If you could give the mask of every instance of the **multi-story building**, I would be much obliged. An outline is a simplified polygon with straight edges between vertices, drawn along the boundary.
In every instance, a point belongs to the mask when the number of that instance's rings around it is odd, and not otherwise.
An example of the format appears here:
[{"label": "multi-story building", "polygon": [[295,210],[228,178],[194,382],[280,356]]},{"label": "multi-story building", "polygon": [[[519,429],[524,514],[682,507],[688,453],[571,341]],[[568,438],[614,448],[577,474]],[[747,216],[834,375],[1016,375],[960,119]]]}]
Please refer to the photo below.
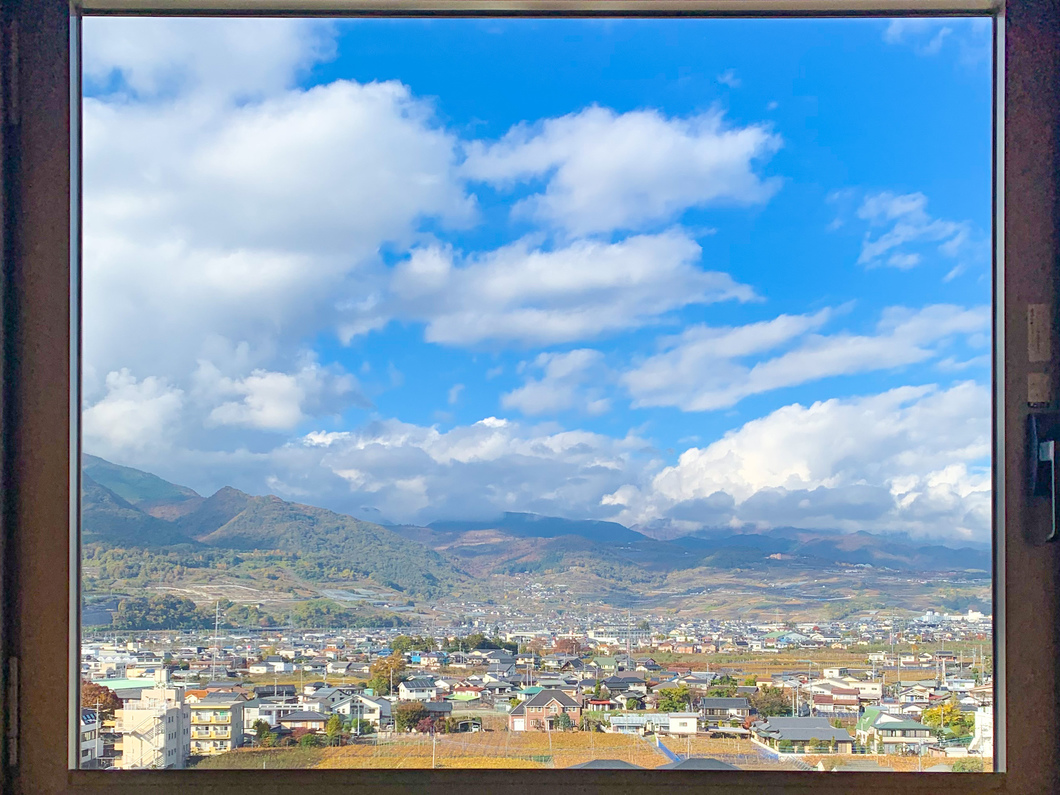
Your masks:
[{"label": "multi-story building", "polygon": [[121,737],[114,750],[121,752],[116,766],[123,769],[162,768],[183,768],[190,754],[189,705],[184,702],[182,687],[169,686],[163,669],[159,673],[157,687],[141,691],[139,698],[126,700],[122,709],[116,711],[116,731]]},{"label": "multi-story building", "polygon": [[230,751],[241,746],[243,742],[243,705],[246,701],[229,693],[212,693],[196,703],[190,705],[191,750],[194,755],[216,755]]},{"label": "multi-story building", "polygon": [[102,752],[101,721],[96,710],[92,709],[81,709],[79,736],[80,749],[79,758],[79,768],[84,769],[94,769],[99,767],[99,762]]}]

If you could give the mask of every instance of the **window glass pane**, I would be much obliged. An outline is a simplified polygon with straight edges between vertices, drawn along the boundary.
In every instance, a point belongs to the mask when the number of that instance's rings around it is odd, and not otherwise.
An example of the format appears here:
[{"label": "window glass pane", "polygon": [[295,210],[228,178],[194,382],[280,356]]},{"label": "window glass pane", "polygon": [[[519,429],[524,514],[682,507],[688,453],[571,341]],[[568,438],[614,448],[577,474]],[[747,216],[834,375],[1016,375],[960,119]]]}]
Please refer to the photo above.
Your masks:
[{"label": "window glass pane", "polygon": [[604,767],[785,769],[990,770],[992,753],[990,378],[991,37],[989,20],[310,20],[97,18],[84,21],[84,116],[82,766],[131,768],[306,767]]}]

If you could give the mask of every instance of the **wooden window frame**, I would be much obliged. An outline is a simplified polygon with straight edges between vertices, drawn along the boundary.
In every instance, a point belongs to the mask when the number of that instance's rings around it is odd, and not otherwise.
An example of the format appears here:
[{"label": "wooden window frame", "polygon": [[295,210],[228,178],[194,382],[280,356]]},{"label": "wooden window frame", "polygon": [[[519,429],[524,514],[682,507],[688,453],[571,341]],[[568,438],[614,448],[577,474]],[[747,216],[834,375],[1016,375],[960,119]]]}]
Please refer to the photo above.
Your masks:
[{"label": "wooden window frame", "polygon": [[[296,785],[329,795],[361,786],[374,793],[481,791],[514,794],[533,786],[613,793],[865,793],[1044,793],[1060,791],[1060,604],[1060,544],[1045,544],[1048,505],[1026,496],[1025,430],[1028,414],[1028,374],[1044,372],[1053,395],[1060,393],[1060,365],[1028,363],[1026,314],[1029,303],[1052,307],[1052,351],[1060,352],[1057,330],[1060,199],[1060,4],[1053,0],[1011,0],[1003,7],[990,0],[617,0],[92,0],[72,8],[66,0],[0,0],[0,353],[0,484],[0,666],[4,731],[0,737],[1,790],[28,795],[68,793],[278,793]],[[78,438],[79,319],[79,233],[78,130],[77,36],[81,13],[416,16],[893,16],[989,15],[995,18],[994,309],[994,589],[997,773],[954,774],[644,771],[573,770],[97,771],[68,769],[76,754],[77,667],[76,638],[79,589],[76,550],[78,472],[70,456]]]}]

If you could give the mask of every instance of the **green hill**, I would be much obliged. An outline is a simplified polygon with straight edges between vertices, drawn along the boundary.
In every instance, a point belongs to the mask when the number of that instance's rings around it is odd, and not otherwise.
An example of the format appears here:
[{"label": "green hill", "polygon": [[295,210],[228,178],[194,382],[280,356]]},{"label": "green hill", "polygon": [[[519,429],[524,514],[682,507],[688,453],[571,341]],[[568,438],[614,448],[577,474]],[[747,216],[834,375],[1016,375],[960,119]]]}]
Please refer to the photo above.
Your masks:
[{"label": "green hill", "polygon": [[147,513],[165,519],[171,519],[195,509],[203,498],[191,488],[171,483],[153,474],[132,468],[119,465],[85,453],[82,457],[82,473],[98,484],[108,489],[131,505],[136,506]]},{"label": "green hill", "polygon": [[[128,467],[123,467],[86,455],[82,479],[82,538],[93,557],[104,551],[137,550],[137,571],[153,571],[180,566],[194,570],[200,580],[213,568],[231,574],[274,578],[281,570],[298,580],[326,583],[370,581],[395,590],[423,596],[437,595],[468,578],[441,555],[384,527],[320,508],[287,502],[275,496],[256,497],[227,486],[205,500],[191,490]],[[121,489],[122,493],[96,480],[98,474]],[[180,506],[184,512],[158,511],[159,506]]]},{"label": "green hill", "polygon": [[116,544],[163,545],[176,543],[173,527],[169,523],[147,514],[107,487],[102,485],[84,471],[82,477],[82,539],[84,543],[103,541]]},{"label": "green hill", "polygon": [[465,577],[437,553],[386,528],[316,507],[287,502],[274,496],[248,498],[244,510],[213,532],[197,538],[202,544],[213,547],[242,550],[272,550],[298,556],[296,571],[307,579],[328,580],[344,580],[368,578],[395,590],[422,593],[435,592],[442,583],[450,585]]}]

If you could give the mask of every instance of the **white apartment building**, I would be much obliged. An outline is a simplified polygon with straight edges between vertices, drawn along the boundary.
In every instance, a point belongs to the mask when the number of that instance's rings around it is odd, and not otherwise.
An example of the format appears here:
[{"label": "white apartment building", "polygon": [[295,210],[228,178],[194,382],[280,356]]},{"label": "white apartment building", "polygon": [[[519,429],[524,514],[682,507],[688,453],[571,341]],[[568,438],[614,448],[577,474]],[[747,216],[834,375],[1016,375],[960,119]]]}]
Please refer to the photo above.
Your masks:
[{"label": "white apartment building", "polygon": [[984,757],[993,757],[994,736],[993,734],[994,718],[992,706],[981,706],[976,709],[973,738],[968,748],[969,752],[979,754]]},{"label": "white apartment building", "polygon": [[167,768],[178,769],[183,768],[190,753],[190,706],[184,702],[183,687],[169,685],[164,669],[158,673],[156,688],[142,690],[139,699],[126,700],[122,709],[116,711],[116,731],[121,734],[120,745],[121,754],[116,765],[122,769]]}]

